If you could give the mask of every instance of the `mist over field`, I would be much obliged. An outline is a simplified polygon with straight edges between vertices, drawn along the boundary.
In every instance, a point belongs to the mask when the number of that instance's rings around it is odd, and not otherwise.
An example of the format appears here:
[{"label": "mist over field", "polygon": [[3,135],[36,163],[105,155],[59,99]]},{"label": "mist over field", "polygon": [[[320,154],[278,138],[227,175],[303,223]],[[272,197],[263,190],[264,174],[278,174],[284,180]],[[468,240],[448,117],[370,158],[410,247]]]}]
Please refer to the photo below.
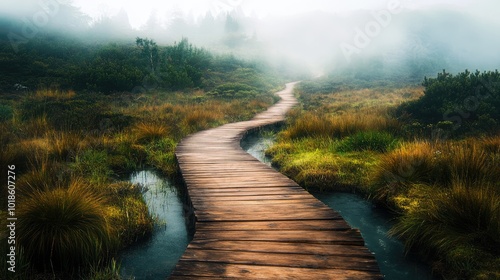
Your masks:
[{"label": "mist over field", "polygon": [[117,1],[104,1],[24,0],[22,5],[13,5],[8,0],[0,3],[1,41],[10,43],[14,49],[19,45],[44,33],[58,33],[91,42],[121,41],[132,42],[137,36],[150,38],[161,44],[169,44],[187,37],[195,45],[219,52],[230,53],[249,58],[260,58],[279,64],[286,60],[302,69],[306,68],[317,74],[340,70],[366,78],[388,77],[420,80],[424,75],[432,75],[443,69],[454,72],[466,69],[494,70],[499,65],[500,21],[492,12],[499,9],[499,2],[489,1],[357,1],[347,4],[337,1],[309,1],[307,6],[296,1],[284,5],[279,2],[228,0],[198,1],[166,1],[166,3],[147,1],[139,5],[121,4]]}]

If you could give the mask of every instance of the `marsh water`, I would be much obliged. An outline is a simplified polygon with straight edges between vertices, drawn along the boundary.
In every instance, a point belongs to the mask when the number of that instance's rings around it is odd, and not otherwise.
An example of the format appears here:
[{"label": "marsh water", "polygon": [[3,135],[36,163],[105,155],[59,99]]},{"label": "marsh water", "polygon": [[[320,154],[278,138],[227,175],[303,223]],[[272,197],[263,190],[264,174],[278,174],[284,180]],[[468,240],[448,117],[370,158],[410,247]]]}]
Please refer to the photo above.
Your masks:
[{"label": "marsh water", "polygon": [[[148,190],[143,193],[152,215],[158,219],[159,223],[150,239],[140,242],[122,253],[121,258],[121,273],[127,279],[165,279],[172,271],[185,250],[193,232],[189,228],[188,216],[189,210],[184,202],[185,198],[182,190],[183,186],[176,185],[167,178],[163,177],[151,170],[145,170],[132,174],[130,182],[139,183]],[[313,193],[314,196],[341,214],[351,226],[360,230],[368,248],[375,254],[381,270],[387,280],[428,280],[433,279],[429,267],[422,264],[410,256],[405,256],[403,244],[398,240],[386,235],[393,223],[393,217],[383,210],[374,207],[370,202],[355,194],[347,193]],[[264,150],[275,141],[272,133],[261,133],[249,134],[241,143],[245,150],[264,163],[271,165],[270,159],[265,156]]]},{"label": "marsh water", "polygon": [[145,200],[153,217],[158,220],[158,224],[155,229],[151,237],[129,248],[121,254],[121,274],[126,279],[148,280],[151,279],[165,279],[172,272],[177,262],[184,252],[189,242],[191,236],[187,226],[189,223],[187,214],[189,211],[184,204],[184,195],[180,186],[176,186],[172,181],[151,170],[144,170],[132,174],[130,180],[133,183],[140,183],[146,190],[143,194]]}]

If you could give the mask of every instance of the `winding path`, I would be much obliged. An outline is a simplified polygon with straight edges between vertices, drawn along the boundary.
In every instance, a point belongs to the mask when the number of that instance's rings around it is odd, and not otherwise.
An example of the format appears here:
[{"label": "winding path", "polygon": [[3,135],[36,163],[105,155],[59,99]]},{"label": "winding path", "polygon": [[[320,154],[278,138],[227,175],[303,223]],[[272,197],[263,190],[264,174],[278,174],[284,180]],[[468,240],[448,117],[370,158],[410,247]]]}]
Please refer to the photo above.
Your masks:
[{"label": "winding path", "polygon": [[373,254],[365,247],[359,231],[351,228],[340,215],[316,199],[293,181],[244,152],[240,146],[240,141],[247,131],[282,121],[287,111],[298,103],[292,93],[295,83],[290,83],[278,94],[282,100],[250,121],[233,123],[194,134],[184,139],[177,147],[176,154],[196,216],[196,234],[169,279],[225,278],[240,279],[383,279]]}]

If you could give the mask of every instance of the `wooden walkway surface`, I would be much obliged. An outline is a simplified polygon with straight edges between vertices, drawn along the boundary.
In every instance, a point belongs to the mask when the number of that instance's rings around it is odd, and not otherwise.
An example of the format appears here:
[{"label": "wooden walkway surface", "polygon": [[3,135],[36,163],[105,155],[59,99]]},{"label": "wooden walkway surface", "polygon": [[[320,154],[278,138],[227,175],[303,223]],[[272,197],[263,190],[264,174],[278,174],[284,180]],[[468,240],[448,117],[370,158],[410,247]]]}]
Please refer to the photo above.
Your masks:
[{"label": "wooden walkway surface", "polygon": [[316,199],[293,181],[244,152],[240,146],[240,140],[248,130],[283,121],[286,112],[297,103],[292,93],[294,84],[287,84],[286,89],[278,93],[282,100],[250,121],[233,123],[194,134],[184,139],[177,147],[176,154],[196,216],[196,231],[193,239],[169,279],[229,278],[234,279],[383,279],[373,254],[365,247],[359,231],[351,228],[337,213]]}]

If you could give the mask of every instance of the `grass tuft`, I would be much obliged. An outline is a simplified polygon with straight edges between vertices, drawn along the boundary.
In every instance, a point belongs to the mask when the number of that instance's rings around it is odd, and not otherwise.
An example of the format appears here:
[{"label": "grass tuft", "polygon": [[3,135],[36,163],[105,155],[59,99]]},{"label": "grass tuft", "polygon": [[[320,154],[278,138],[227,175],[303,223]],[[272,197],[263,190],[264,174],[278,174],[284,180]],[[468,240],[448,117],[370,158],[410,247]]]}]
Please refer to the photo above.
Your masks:
[{"label": "grass tuft", "polygon": [[442,151],[437,147],[426,141],[405,143],[398,148],[382,156],[371,179],[375,199],[392,207],[393,202],[390,201],[393,197],[405,192],[411,185],[426,184],[432,185],[438,183],[443,183],[447,184],[450,179],[446,174],[448,173],[447,168],[442,159]]},{"label": "grass tuft", "polygon": [[186,106],[183,108],[179,108],[184,116],[183,120],[180,122],[181,132],[185,135],[198,131],[210,128],[216,126],[220,124],[222,119],[226,117],[223,111],[225,111],[230,115],[239,115],[238,111],[241,110],[242,104],[233,103],[225,104],[217,104],[213,102],[209,102],[202,105],[196,105]]},{"label": "grass tuft", "polygon": [[473,186],[477,184],[481,184],[483,182],[500,180],[500,171],[497,166],[490,164],[492,163],[489,157],[485,151],[479,147],[479,145],[472,141],[460,144],[459,145],[449,144],[448,147],[449,158],[446,163],[450,166],[451,177],[455,181],[463,183],[469,186]]},{"label": "grass tuft", "polygon": [[151,141],[157,140],[168,135],[170,132],[170,128],[165,124],[160,124],[153,122],[142,122],[135,125],[132,132],[136,135],[136,139],[138,143],[147,143]]},{"label": "grass tuft", "polygon": [[18,240],[31,264],[38,269],[46,271],[63,271],[72,272],[84,267],[89,267],[105,260],[114,252],[118,241],[111,231],[104,214],[104,200],[102,196],[90,190],[89,186],[78,180],[74,180],[69,186],[61,186],[45,191],[37,190],[32,193],[30,197],[20,203],[18,213]]},{"label": "grass tuft", "polygon": [[492,267],[487,266],[487,260],[492,258],[500,249],[500,200],[491,187],[471,188],[461,183],[456,182],[451,189],[440,194],[401,218],[390,233],[404,239],[408,249],[416,248],[427,257],[436,257],[447,266],[447,270],[457,274],[453,276],[469,278],[479,270],[500,272],[500,265],[496,264]]}]

